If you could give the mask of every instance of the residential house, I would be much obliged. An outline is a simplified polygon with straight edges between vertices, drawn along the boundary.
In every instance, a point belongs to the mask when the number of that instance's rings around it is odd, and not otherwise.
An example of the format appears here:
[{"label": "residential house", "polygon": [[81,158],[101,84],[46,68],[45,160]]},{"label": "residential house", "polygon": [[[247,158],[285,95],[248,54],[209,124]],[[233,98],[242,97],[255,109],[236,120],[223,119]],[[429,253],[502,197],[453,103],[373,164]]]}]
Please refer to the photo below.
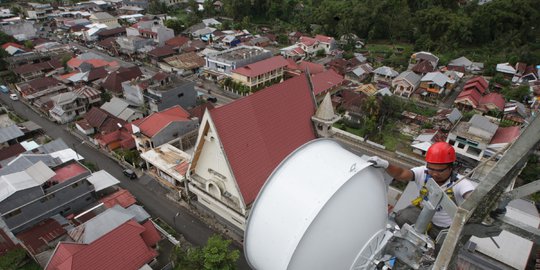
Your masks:
[{"label": "residential house", "polygon": [[137,150],[142,153],[166,143],[176,140],[181,140],[182,137],[190,135],[198,126],[198,120],[191,120],[189,113],[180,106],[176,105],[165,110],[154,113],[144,118],[132,122],[133,139],[135,139]]},{"label": "residential house", "polygon": [[12,56],[13,55],[26,53],[27,51],[25,47],[19,44],[11,42],[7,42],[9,43],[6,43],[1,46],[8,54]]},{"label": "residential house", "polygon": [[189,189],[197,198],[197,203],[202,205],[216,215],[225,220],[238,232],[245,229],[247,215],[256,197],[266,180],[274,169],[284,158],[306,142],[315,139],[314,128],[310,118],[315,114],[315,106],[307,77],[298,76],[274,85],[241,99],[206,112],[203,118],[194,154],[188,171]]},{"label": "residential house", "polygon": [[0,24],[0,30],[6,34],[14,37],[18,41],[32,40],[37,37],[37,30],[34,26],[34,22],[29,21],[25,20],[19,20],[21,21],[14,22],[7,24]]},{"label": "residential house", "polygon": [[436,71],[436,67],[434,66],[433,65],[431,61],[424,59],[420,60],[419,59],[418,63],[413,66],[411,70],[412,71],[417,74],[421,76],[423,76],[427,74],[428,73]]},{"label": "residential house", "polygon": [[115,71],[111,72],[103,81],[101,85],[107,91],[108,91],[114,95],[118,95],[122,93],[122,82],[128,81],[136,78],[142,76],[142,72],[138,66],[135,66],[127,68],[125,67],[120,67]]},{"label": "residential house", "polygon": [[[116,213],[110,214],[106,211],[114,210],[118,205],[113,208],[107,209],[105,212],[81,225],[83,229],[73,231],[83,231],[82,235],[91,240],[81,240],[73,242],[62,242],[57,245],[44,269],[47,270],[64,269],[69,270],[81,270],[100,269],[107,270],[120,269],[133,270],[150,268],[149,264],[157,257],[156,247],[161,238],[152,221],[147,220],[141,224],[137,221],[135,215],[116,210]],[[111,226],[111,219],[117,221]],[[87,223],[96,223],[96,225],[91,226]],[[97,220],[101,215],[104,218]],[[124,222],[118,224],[120,220]]]},{"label": "residential house", "polygon": [[485,78],[481,76],[477,76],[468,80],[463,88],[463,92],[472,89],[476,90],[476,91],[482,95],[484,95],[488,89],[489,84]]},{"label": "residential house", "polygon": [[148,113],[157,112],[167,109],[176,105],[179,105],[183,108],[191,108],[196,105],[197,93],[195,90],[195,82],[185,80],[175,75],[171,75],[160,72],[153,76],[151,80],[153,83],[148,86],[144,94],[148,108]]},{"label": "residential house", "polygon": [[489,93],[489,94],[482,96],[482,97],[479,102],[479,106],[477,109],[481,112],[486,113],[491,111],[496,112],[503,112],[504,110],[505,100],[503,95],[498,93]]},{"label": "residential house", "polygon": [[440,130],[443,132],[448,133],[454,126],[454,125],[458,123],[462,117],[462,116],[461,112],[456,108],[452,108],[454,109],[441,109],[437,111],[437,113],[432,119],[433,128],[436,129]]},{"label": "residential house", "polygon": [[85,115],[87,106],[85,97],[81,96],[74,92],[66,92],[55,95],[50,98],[53,104],[53,108],[49,110],[49,114],[57,123],[64,124],[70,122],[80,115]]},{"label": "residential house", "polygon": [[153,40],[156,45],[161,46],[165,45],[165,42],[175,37],[174,30],[166,27],[161,23],[155,20],[151,20],[147,21],[140,21],[137,23],[126,29],[127,33],[127,36],[139,36],[144,38]]},{"label": "residential house", "polygon": [[415,113],[407,111],[403,111],[401,114],[401,118],[404,123],[408,125],[414,125],[421,126],[425,124],[425,123],[429,123],[429,118],[425,116]]},{"label": "residential house", "polygon": [[417,52],[412,54],[409,60],[409,63],[408,70],[410,70],[416,65],[423,61],[428,61],[435,70],[438,66],[439,58],[433,54],[429,52],[421,51],[422,52]]},{"label": "residential house", "polygon": [[174,37],[166,41],[165,40],[165,45],[172,47],[172,48],[178,52],[182,51],[183,48],[187,47],[190,40],[188,37],[183,36],[179,35],[179,36]]},{"label": "residential house", "polygon": [[[508,127],[499,127],[493,136],[487,147],[483,156],[490,157],[499,152],[506,149],[508,145],[512,143],[520,136],[521,132],[521,128],[518,126],[512,126]],[[498,153],[502,155],[505,152]]]},{"label": "residential house", "polygon": [[186,173],[188,169],[191,156],[169,143],[166,143],[153,149],[150,149],[140,155],[146,164],[147,171],[152,173],[164,181],[182,191],[187,185]]},{"label": "residential house", "polygon": [[178,74],[186,75],[198,73],[200,69],[205,66],[205,59],[194,52],[190,52],[186,53],[183,53],[179,55],[175,55],[164,59],[163,60],[166,65],[159,63],[160,68],[167,71],[174,72]]},{"label": "residential house", "polygon": [[280,49],[280,54],[287,59],[292,59],[295,61],[301,60],[305,58],[306,58],[306,52],[299,45],[295,44],[290,46],[283,48]]},{"label": "residential house", "polygon": [[519,102],[511,100],[505,104],[504,109],[503,116],[503,120],[509,121],[515,124],[516,125],[522,125],[529,116],[529,114],[525,105]]},{"label": "residential house", "polygon": [[414,138],[412,143],[411,146],[413,150],[413,153],[423,156],[427,153],[427,151],[432,144],[436,142],[443,141],[444,141],[444,135],[438,130],[429,129],[427,130],[423,130],[419,135]]},{"label": "residential house", "polygon": [[288,63],[282,56],[274,56],[274,57],[263,60],[238,68],[231,71],[232,75],[231,78],[235,81],[243,85],[248,87],[250,92],[254,89],[259,89],[274,83],[280,82],[283,78],[284,70]]},{"label": "residential house", "polygon": [[317,74],[323,72],[325,69],[323,65],[303,60],[298,62],[298,63],[292,59],[290,58],[289,58],[285,60],[289,63],[288,64],[286,68],[286,77],[298,76],[299,75],[303,74],[308,71],[311,75]]},{"label": "residential house", "polygon": [[447,95],[452,88],[455,81],[451,80],[445,75],[438,71],[429,73],[422,77],[419,88],[421,89],[420,94],[422,97],[424,99],[431,102],[435,102],[445,95]]},{"label": "residential house", "polygon": [[118,51],[123,53],[129,55],[135,54],[147,46],[150,46],[153,42],[153,40],[144,38],[137,36],[122,36],[117,38],[116,39],[116,43],[117,43],[119,47]]},{"label": "residential house", "polygon": [[502,74],[505,78],[510,79],[511,79],[515,76],[516,72],[515,68],[513,67],[508,63],[501,63],[496,65],[496,71]]},{"label": "residential house", "polygon": [[345,81],[343,76],[335,72],[335,71],[331,69],[323,72],[312,75],[311,79],[311,83],[313,88],[313,93],[318,103],[322,101],[325,95],[328,93],[331,95],[335,94],[340,88],[340,87]]},{"label": "residential house", "polygon": [[97,32],[97,37],[98,41],[101,41],[107,39],[107,38],[125,36],[126,34],[126,28],[124,27],[115,27],[117,28],[107,29],[103,29]]},{"label": "residential house", "polygon": [[468,80],[460,93],[454,102],[454,104],[463,110],[470,110],[475,109],[479,107],[481,98],[486,92],[489,84],[482,76],[478,76],[472,78]]},{"label": "residential house", "polygon": [[150,59],[152,64],[156,65],[157,64],[163,60],[164,58],[169,57],[176,54],[176,51],[171,47],[166,45],[164,46],[156,47],[156,48],[148,52],[147,55]]},{"label": "residential house", "polygon": [[[362,92],[354,92],[356,91],[346,89],[342,91],[337,95],[341,95],[341,99],[338,103],[338,108],[346,111],[345,116],[344,114],[343,120],[347,121],[349,125],[350,124],[354,124],[359,125],[360,121],[364,114],[363,107],[363,103],[368,96]],[[335,98],[339,96],[334,96]]]},{"label": "residential house", "polygon": [[375,96],[378,90],[376,86],[372,84],[361,84],[356,90],[355,88],[355,92],[359,92],[363,93],[368,96]]},{"label": "residential house", "polygon": [[112,115],[98,107],[93,107],[84,115],[83,119],[76,122],[76,128],[81,132],[86,135],[91,135],[95,133],[102,134],[107,134],[115,131],[124,126],[126,122]]},{"label": "residential house", "polygon": [[109,113],[109,114],[122,120],[129,123],[135,120],[143,118],[143,114],[139,111],[131,108],[129,108],[129,103],[117,97],[113,97],[110,101],[103,104],[100,108],[105,111]]},{"label": "residential house", "polygon": [[130,80],[122,82],[122,86],[123,94],[122,94],[125,99],[129,104],[139,107],[143,107],[145,104],[144,92],[152,81],[148,80],[141,79],[141,77],[137,77],[137,78]]},{"label": "residential house", "polygon": [[240,45],[241,41],[240,38],[234,35],[225,35],[221,40],[222,46],[226,48],[231,48],[236,47],[239,43]]},{"label": "residential house", "polygon": [[391,68],[386,66],[383,66],[378,68],[373,71],[374,76],[373,77],[373,82],[374,82],[381,85],[388,86],[392,85],[392,80],[398,76],[399,74],[398,72]]},{"label": "residential house", "polygon": [[269,51],[259,47],[243,46],[238,46],[230,49],[214,53],[207,56],[206,59],[205,71],[208,76],[215,78],[225,76],[230,76],[232,70],[257,62],[272,57],[272,53]]},{"label": "residential house", "polygon": [[400,96],[406,97],[408,98],[415,92],[417,88],[420,84],[421,77],[415,73],[410,71],[405,71],[400,74],[394,79],[392,81],[392,87],[394,90],[394,94]]},{"label": "residential house", "polygon": [[112,131],[112,132],[100,134],[96,134],[93,139],[101,147],[99,148],[105,149],[109,151],[113,151],[116,149],[120,148],[124,150],[130,150],[135,148],[135,141],[132,136],[131,123],[127,123],[122,126],[117,126],[116,130]]},{"label": "residential house", "polygon": [[25,81],[29,81],[37,78],[42,77],[46,74],[52,71],[58,71],[63,69],[63,66],[61,62],[57,60],[51,60],[44,62],[36,63],[32,63],[19,66],[13,69],[13,71],[17,76],[21,78]]},{"label": "residential house", "polygon": [[0,149],[3,149],[9,147],[7,146],[18,144],[18,138],[20,138],[25,135],[17,125],[11,125],[9,126],[0,128]]},{"label": "residential house", "polygon": [[106,12],[96,12],[98,13],[93,13],[89,18],[92,23],[95,24],[102,24],[106,25],[106,28],[111,29],[116,28],[122,26],[118,23],[118,19],[115,17]]},{"label": "residential house", "polygon": [[482,63],[477,62],[473,62],[468,59],[464,56],[463,56],[456,59],[451,60],[447,66],[448,69],[451,70],[458,71],[463,73],[467,73],[478,74],[482,73],[484,68],[484,64]]},{"label": "residential house", "polygon": [[314,38],[303,36],[298,40],[297,45],[299,47],[305,52],[305,57],[312,57],[316,55],[318,51],[323,50],[326,55],[327,55],[336,48],[336,42],[334,38],[326,36],[320,35],[316,35]]},{"label": "residential house", "polygon": [[363,82],[369,79],[369,78],[373,72],[374,71],[372,67],[369,63],[363,63],[365,64],[361,64],[357,67],[349,72],[348,71],[345,75],[345,79],[359,83]]},{"label": "residential house", "polygon": [[[4,221],[10,230],[15,233],[19,232],[37,223],[54,215],[59,214],[65,216],[83,209],[95,201],[95,192],[101,190],[93,185],[97,182],[91,179],[91,172],[76,161],[71,161],[56,167],[50,168],[41,161],[22,171],[0,176],[0,181],[4,187],[3,194],[0,198],[0,212]],[[118,183],[117,180],[108,184],[100,185],[101,189]]]},{"label": "residential house", "polygon": [[476,114],[467,122],[461,122],[448,134],[447,142],[453,146],[459,158],[465,162],[475,165],[481,160],[487,147],[491,141],[498,128],[497,124],[493,123],[486,117]]},{"label": "residential house", "polygon": [[48,16],[52,15],[53,9],[54,8],[50,5],[52,4],[44,3],[28,3],[29,7],[30,8],[26,10],[26,12],[28,19],[35,20],[43,20],[48,18]]},{"label": "residential house", "polygon": [[40,78],[37,78],[27,82],[16,84],[16,88],[19,92],[21,97],[28,101],[31,104],[39,98],[43,96],[48,96],[53,95],[67,91],[67,87],[61,82],[53,78],[49,77],[44,77]]}]

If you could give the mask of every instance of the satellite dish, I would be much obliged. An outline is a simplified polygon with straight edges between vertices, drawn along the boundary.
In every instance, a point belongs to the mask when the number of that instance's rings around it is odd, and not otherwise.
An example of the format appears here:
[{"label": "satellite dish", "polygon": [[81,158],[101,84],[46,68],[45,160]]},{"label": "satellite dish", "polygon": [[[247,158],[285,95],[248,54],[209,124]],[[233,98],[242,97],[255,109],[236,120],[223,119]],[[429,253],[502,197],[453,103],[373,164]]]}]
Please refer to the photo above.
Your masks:
[{"label": "satellite dish", "polygon": [[307,143],[292,153],[276,168],[259,193],[248,219],[245,234],[245,251],[248,262],[253,269],[356,269],[365,268],[369,263],[367,258],[373,258],[374,253],[379,252],[387,222],[387,192],[382,173],[358,156],[348,151],[332,140],[322,139]]}]

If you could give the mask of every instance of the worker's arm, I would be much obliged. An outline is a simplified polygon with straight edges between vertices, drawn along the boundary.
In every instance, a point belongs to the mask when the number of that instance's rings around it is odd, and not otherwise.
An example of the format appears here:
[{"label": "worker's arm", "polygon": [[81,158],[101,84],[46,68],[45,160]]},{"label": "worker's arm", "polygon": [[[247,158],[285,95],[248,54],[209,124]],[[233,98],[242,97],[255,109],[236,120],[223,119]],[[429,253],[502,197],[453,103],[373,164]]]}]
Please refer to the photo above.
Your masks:
[{"label": "worker's arm", "polygon": [[405,169],[395,165],[391,164],[390,163],[386,169],[386,172],[395,179],[399,181],[402,181],[406,182],[414,180],[414,175],[412,171],[408,169]]},{"label": "worker's arm", "polygon": [[380,168],[384,168],[388,174],[398,181],[402,181],[406,182],[410,181],[414,179],[414,175],[412,171],[407,169],[402,168],[398,166],[391,164],[386,160],[382,159],[377,156],[374,156],[370,158],[369,157],[368,162],[372,163],[374,167]]}]

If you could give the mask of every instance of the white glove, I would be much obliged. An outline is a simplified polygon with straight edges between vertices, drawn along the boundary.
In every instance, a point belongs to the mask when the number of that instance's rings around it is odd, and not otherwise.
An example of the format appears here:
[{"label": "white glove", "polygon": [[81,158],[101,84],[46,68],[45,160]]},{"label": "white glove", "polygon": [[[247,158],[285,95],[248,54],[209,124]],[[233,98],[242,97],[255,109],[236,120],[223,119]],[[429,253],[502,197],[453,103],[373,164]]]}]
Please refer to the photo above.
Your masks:
[{"label": "white glove", "polygon": [[388,161],[377,156],[371,156],[367,161],[373,164],[373,167],[378,168],[388,169],[389,163]]}]

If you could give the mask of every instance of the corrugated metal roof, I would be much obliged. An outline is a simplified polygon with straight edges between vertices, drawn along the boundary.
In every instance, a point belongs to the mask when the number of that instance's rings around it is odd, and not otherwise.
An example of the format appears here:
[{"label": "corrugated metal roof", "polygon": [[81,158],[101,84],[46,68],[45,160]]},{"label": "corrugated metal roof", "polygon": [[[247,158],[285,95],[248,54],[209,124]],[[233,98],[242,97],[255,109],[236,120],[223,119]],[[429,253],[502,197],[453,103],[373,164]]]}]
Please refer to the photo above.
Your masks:
[{"label": "corrugated metal roof", "polygon": [[497,125],[493,123],[487,118],[481,115],[477,114],[473,115],[469,122],[473,126],[493,134],[495,133],[498,127]]},{"label": "corrugated metal roof", "polygon": [[95,172],[90,176],[86,179],[94,186],[95,191],[97,192],[120,183],[120,181],[110,174],[104,170],[100,170],[100,171]]},{"label": "corrugated metal roof", "polygon": [[18,191],[23,190],[34,187],[39,186],[54,175],[54,172],[50,169],[42,162],[39,162],[24,171],[14,173],[7,175],[0,176],[0,202],[6,199]]},{"label": "corrugated metal roof", "polygon": [[54,158],[47,154],[21,154],[16,158],[6,163],[2,162],[3,167],[0,171],[0,175],[7,175],[12,173],[19,172],[25,170],[36,163],[40,161],[46,164],[47,166],[52,167],[59,165],[62,163],[59,159]]},{"label": "corrugated metal roof", "polygon": [[19,137],[24,136],[24,134],[17,125],[11,125],[11,126],[0,128],[0,143],[3,143]]},{"label": "corrugated metal roof", "polygon": [[100,108],[108,112],[114,116],[118,117],[129,105],[127,102],[119,98],[115,97],[113,97],[110,101],[103,104]]},{"label": "corrugated metal roof", "polygon": [[91,219],[82,225],[79,226],[84,226],[84,233],[78,241],[80,243],[89,244],[115,229],[122,224],[134,218],[136,215],[118,210],[119,209],[115,207],[106,210],[99,215]]}]

